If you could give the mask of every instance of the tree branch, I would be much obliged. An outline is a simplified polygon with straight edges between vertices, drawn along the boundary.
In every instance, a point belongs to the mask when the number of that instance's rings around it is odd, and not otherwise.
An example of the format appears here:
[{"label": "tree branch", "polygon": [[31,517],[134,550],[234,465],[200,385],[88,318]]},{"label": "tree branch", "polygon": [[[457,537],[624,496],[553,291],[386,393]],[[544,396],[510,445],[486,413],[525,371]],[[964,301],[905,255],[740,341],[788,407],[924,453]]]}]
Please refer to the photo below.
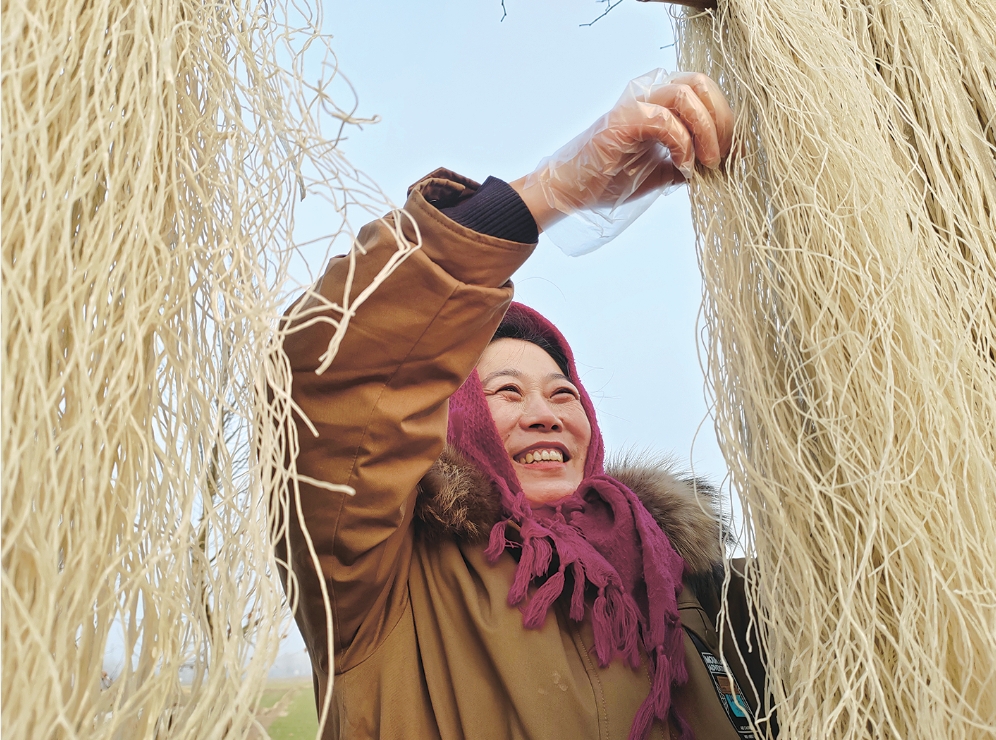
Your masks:
[{"label": "tree branch", "polygon": [[603,13],[591,21],[591,22],[580,24],[580,27],[591,27],[595,23],[606,16],[608,13],[623,2],[623,0],[616,0],[614,3],[610,0],[598,0],[599,2],[603,2],[607,4],[607,6]]}]

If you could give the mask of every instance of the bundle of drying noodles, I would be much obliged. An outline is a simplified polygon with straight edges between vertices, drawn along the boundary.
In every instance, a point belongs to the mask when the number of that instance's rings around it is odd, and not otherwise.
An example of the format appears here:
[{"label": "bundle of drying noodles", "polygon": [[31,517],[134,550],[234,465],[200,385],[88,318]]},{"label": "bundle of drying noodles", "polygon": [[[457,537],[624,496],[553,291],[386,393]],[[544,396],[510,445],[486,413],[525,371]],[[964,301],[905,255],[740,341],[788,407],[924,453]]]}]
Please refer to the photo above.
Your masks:
[{"label": "bundle of drying noodles", "polygon": [[748,516],[749,584],[769,667],[769,687],[783,738],[993,738],[996,726],[996,17],[991,4],[966,0],[776,0],[722,0],[716,12],[687,11],[677,20],[681,67],[712,74],[729,94],[738,116],[734,154],[723,173],[701,175],[690,188],[706,290],[704,348],[720,441]]},{"label": "bundle of drying noodles", "polygon": [[[343,160],[335,146],[342,126],[356,121],[329,96],[338,71],[320,29],[321,15],[296,3],[88,0],[10,0],[3,3],[2,170],[3,491],[2,496],[2,733],[5,738],[246,737],[289,613],[273,567],[270,528],[294,491],[293,448],[288,366],[276,340],[289,260],[294,249],[293,206],[305,192],[327,199],[345,223],[351,208],[382,213],[385,199]],[[370,286],[357,286],[333,314],[341,331]]]}]

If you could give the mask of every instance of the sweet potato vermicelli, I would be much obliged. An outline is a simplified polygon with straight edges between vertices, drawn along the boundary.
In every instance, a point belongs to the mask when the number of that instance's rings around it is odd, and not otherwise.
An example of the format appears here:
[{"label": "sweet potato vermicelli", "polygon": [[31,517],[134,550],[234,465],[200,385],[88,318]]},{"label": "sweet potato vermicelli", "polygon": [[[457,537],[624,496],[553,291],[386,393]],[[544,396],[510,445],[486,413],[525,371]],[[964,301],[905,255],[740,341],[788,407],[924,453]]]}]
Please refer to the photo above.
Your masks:
[{"label": "sweet potato vermicelli", "polygon": [[687,12],[677,21],[681,67],[706,71],[720,81],[739,113],[735,151],[724,173],[706,174],[692,183],[691,192],[706,293],[704,350],[720,441],[750,520],[747,547],[754,559],[751,580],[782,738],[982,738],[996,735],[996,19],[991,3],[847,0],[729,1],[712,13]]},{"label": "sweet potato vermicelli", "polygon": [[[294,250],[293,207],[304,193],[327,200],[330,229],[359,209],[363,222],[386,212],[388,203],[337,151],[340,128],[354,122],[350,110],[336,107],[331,92],[337,72],[318,14],[297,3],[85,0],[5,0],[3,4],[2,97],[3,269],[2,733],[12,738],[246,737],[289,614],[273,565],[271,526],[295,490],[289,401],[289,371],[277,341],[288,262]],[[362,300],[360,284],[341,303],[339,330]],[[399,240],[398,260],[411,248]]]}]

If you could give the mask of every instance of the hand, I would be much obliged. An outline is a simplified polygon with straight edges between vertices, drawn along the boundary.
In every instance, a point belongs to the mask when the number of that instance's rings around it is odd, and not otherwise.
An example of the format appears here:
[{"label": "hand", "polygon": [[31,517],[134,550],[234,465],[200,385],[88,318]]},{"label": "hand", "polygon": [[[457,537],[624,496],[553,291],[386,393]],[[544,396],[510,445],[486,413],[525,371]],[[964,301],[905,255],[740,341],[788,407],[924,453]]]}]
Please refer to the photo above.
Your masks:
[{"label": "hand", "polygon": [[714,81],[701,73],[677,73],[667,76],[661,69],[632,81],[616,105],[584,132],[541,163],[533,173],[510,183],[523,199],[541,230],[576,210],[600,206],[616,207],[651,190],[682,183],[691,178],[696,162],[710,168],[717,168],[730,151],[733,128],[733,113],[726,99]]}]

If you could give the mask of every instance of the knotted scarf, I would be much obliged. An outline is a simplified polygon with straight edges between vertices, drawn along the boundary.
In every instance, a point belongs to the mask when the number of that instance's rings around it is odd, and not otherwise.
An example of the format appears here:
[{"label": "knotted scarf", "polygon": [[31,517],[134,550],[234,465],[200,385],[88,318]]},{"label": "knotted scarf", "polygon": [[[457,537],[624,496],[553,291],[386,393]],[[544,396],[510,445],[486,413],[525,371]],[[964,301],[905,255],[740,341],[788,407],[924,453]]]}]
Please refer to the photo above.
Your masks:
[{"label": "knotted scarf", "polygon": [[514,302],[504,318],[526,328],[560,348],[567,358],[570,379],[578,389],[592,431],[581,484],[573,494],[554,505],[533,509],[527,500],[494,423],[476,370],[450,399],[448,441],[490,479],[500,494],[504,517],[492,528],[486,556],[494,563],[505,550],[522,550],[508,595],[508,604],[521,608],[525,628],[541,628],[552,603],[561,596],[570,580],[569,618],[581,623],[590,602],[596,657],[603,668],[617,657],[635,669],[640,666],[640,646],[650,658],[651,690],[634,717],[629,740],[644,740],[656,718],[666,725],[669,719],[685,738],[691,737],[691,730],[672,705],[672,689],[687,682],[682,631],[676,598],[681,590],[684,563],[652,516],[630,489],[604,472],[604,447],[591,400],[579,381],[572,351],[560,332],[538,312]]}]

